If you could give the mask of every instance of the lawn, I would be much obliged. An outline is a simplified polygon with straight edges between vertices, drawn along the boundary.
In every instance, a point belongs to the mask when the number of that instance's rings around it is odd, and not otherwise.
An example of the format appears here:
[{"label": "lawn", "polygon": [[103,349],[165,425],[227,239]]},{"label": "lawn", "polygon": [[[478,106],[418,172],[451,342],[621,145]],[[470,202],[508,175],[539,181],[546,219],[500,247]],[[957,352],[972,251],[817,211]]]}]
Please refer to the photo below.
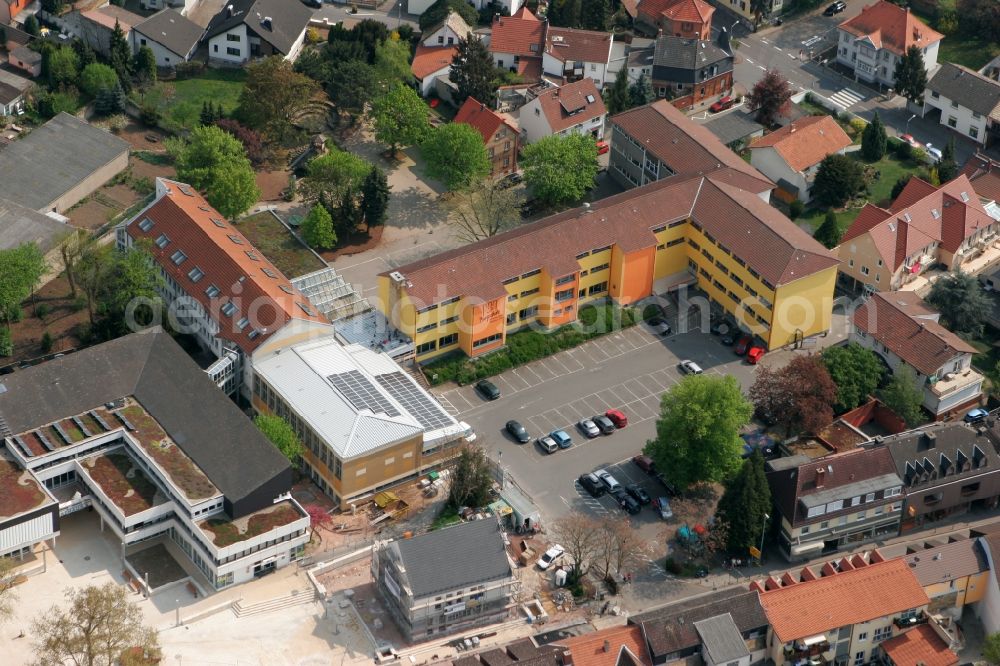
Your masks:
[{"label": "lawn", "polygon": [[262,212],[240,219],[235,226],[288,278],[293,279],[325,268],[326,264],[317,257],[306,247],[270,212]]},{"label": "lawn", "polygon": [[208,100],[217,105],[221,104],[224,112],[229,115],[237,106],[246,76],[243,69],[207,69],[196,77],[158,83],[152,90],[145,93],[143,102],[154,105],[163,115],[162,125],[170,129],[189,129],[197,127],[203,103]]},{"label": "lawn", "polygon": [[[958,33],[946,36],[940,43],[938,55],[938,62],[950,62],[964,66],[977,71],[993,58],[1000,53],[1000,47],[985,40]],[[935,26],[935,17],[914,8],[910,10],[919,18],[932,27]],[[956,0],[939,0],[938,6],[940,11],[956,10]],[[959,25],[963,19],[959,15]]]}]

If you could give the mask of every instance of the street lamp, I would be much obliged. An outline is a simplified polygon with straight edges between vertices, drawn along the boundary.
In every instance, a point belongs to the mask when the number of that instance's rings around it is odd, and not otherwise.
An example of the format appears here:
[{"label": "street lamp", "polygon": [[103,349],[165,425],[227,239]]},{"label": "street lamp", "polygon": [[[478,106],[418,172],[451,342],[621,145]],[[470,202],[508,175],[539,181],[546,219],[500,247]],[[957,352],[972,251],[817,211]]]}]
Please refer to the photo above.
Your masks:
[{"label": "street lamp", "polygon": [[762,552],[767,522],[770,518],[769,514],[765,513],[763,518],[761,536],[760,542],[760,546],[758,550],[758,563],[762,565]]},{"label": "street lamp", "polygon": [[498,464],[497,464],[499,476],[500,490],[504,490],[504,473],[502,467],[502,450],[498,450]]},{"label": "street lamp", "polygon": [[909,122],[915,118],[917,114],[912,114],[906,121],[905,125],[904,134],[908,134],[908,126]]}]

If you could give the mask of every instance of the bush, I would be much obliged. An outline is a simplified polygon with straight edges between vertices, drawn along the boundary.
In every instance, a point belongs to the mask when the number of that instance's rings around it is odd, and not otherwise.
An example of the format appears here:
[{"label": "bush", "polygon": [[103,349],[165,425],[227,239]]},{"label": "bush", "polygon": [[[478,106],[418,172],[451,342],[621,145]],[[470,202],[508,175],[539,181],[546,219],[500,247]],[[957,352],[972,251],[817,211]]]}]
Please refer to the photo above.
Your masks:
[{"label": "bush", "polygon": [[139,120],[148,127],[152,128],[157,126],[161,118],[161,114],[159,110],[156,106],[146,103],[140,109]]},{"label": "bush", "polygon": [[908,143],[904,141],[898,141],[895,147],[895,153],[900,160],[911,160],[913,157],[913,147]]},{"label": "bush", "polygon": [[107,122],[108,129],[113,133],[117,134],[123,130],[127,124],[127,118],[124,114],[115,114],[108,117]]},{"label": "bush", "polygon": [[43,354],[48,354],[52,350],[54,342],[52,336],[48,331],[45,331],[42,336],[40,344],[40,349]]},{"label": "bush", "polygon": [[911,152],[910,157],[911,161],[917,164],[925,164],[927,161],[927,153],[925,149],[921,148],[911,148]]},{"label": "bush", "polygon": [[51,118],[62,112],[75,114],[78,106],[79,98],[78,92],[75,88],[71,87],[56,92],[40,94],[37,101],[37,111],[43,116]]},{"label": "bush", "polygon": [[854,118],[849,123],[854,133],[854,136],[858,136],[864,131],[868,124],[867,122],[862,119],[858,118]]},{"label": "bush", "polygon": [[789,218],[794,220],[801,216],[804,211],[804,205],[802,201],[798,199],[794,199],[789,205]]},{"label": "bush", "polygon": [[6,328],[0,328],[0,356],[5,357],[13,356],[13,344],[10,330]]},{"label": "bush", "polygon": [[664,566],[665,570],[669,573],[675,575],[679,575],[683,572],[683,568],[673,557],[668,557],[665,561]]},{"label": "bush", "polygon": [[79,83],[82,90],[90,96],[95,97],[103,90],[113,90],[119,83],[119,79],[117,73],[110,66],[99,63],[91,63],[84,68],[80,75]]},{"label": "bush", "polygon": [[46,303],[38,303],[35,308],[35,316],[40,319],[44,319],[51,311],[51,307]]},{"label": "bush", "polygon": [[178,63],[175,67],[175,72],[178,79],[192,78],[201,75],[205,69],[205,63],[194,60],[182,63]]}]

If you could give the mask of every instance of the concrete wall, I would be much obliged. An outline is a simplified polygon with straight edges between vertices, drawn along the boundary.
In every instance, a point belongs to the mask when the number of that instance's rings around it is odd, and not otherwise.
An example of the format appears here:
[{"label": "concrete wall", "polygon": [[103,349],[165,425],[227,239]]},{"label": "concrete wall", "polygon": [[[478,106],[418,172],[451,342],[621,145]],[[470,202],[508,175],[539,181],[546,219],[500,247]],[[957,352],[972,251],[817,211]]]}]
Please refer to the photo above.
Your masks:
[{"label": "concrete wall", "polygon": [[940,124],[945,126],[962,135],[980,144],[985,144],[986,136],[987,117],[982,115],[977,118],[972,110],[926,88],[924,92],[924,104],[922,115],[926,115],[932,108],[941,110]]},{"label": "concrete wall", "polygon": [[118,156],[108,163],[93,172],[76,186],[65,193],[47,206],[41,212],[55,211],[61,214],[109,181],[116,175],[128,167],[129,161],[129,153],[126,149]]}]

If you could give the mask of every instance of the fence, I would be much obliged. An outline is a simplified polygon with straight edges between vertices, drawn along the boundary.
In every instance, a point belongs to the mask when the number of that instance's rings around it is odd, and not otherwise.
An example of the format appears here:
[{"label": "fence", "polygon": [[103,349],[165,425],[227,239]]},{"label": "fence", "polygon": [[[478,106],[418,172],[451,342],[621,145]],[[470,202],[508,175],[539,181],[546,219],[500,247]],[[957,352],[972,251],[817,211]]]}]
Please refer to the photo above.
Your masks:
[{"label": "fence", "polygon": [[374,544],[374,539],[360,539],[303,557],[298,560],[299,567],[306,568],[327,562],[361,549],[370,547]]}]

